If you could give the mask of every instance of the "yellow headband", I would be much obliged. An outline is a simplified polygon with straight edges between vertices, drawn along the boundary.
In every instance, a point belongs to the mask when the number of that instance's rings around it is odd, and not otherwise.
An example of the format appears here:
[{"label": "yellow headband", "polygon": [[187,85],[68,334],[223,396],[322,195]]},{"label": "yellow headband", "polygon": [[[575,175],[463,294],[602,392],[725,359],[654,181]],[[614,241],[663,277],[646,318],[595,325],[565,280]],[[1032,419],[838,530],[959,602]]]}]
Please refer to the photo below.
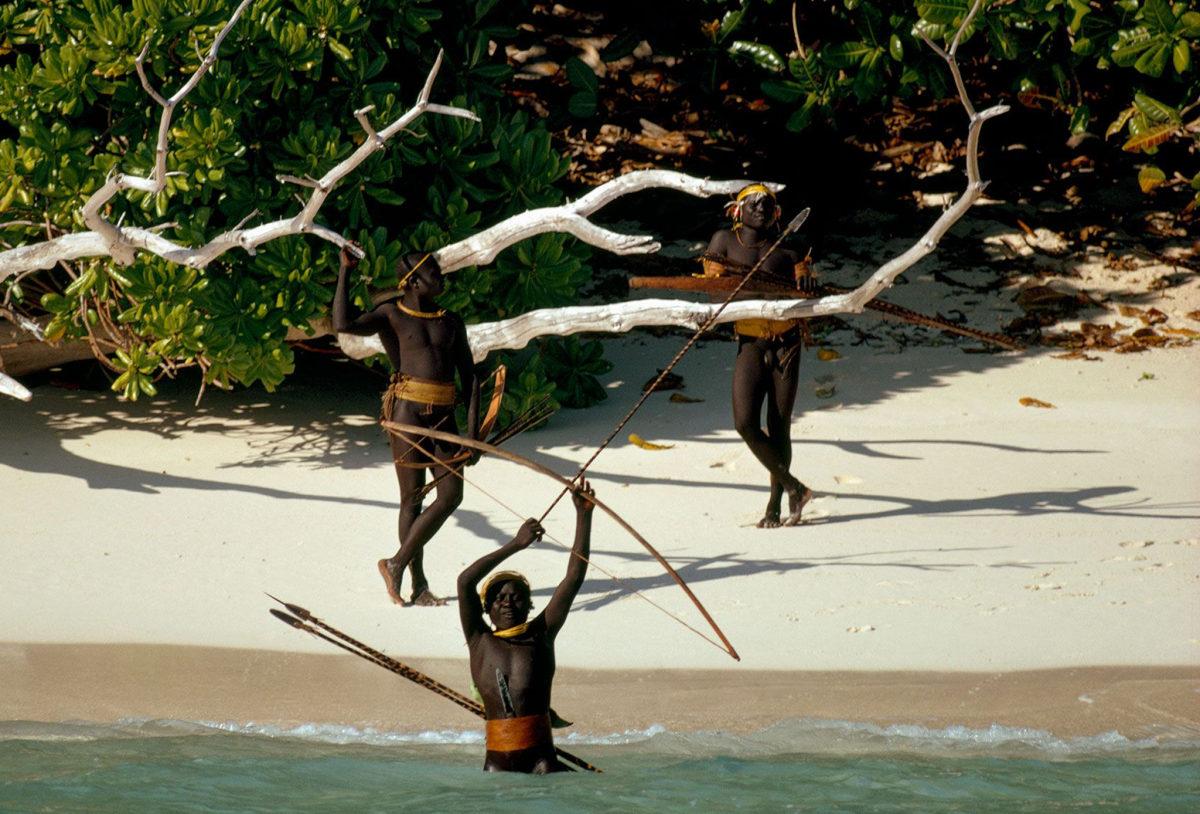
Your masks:
[{"label": "yellow headband", "polygon": [[736,200],[740,202],[745,198],[751,195],[760,193],[770,196],[773,200],[777,199],[775,193],[768,187],[762,184],[749,184],[741,190],[736,196]]},{"label": "yellow headband", "polygon": [[408,280],[422,264],[432,256],[432,253],[427,253],[399,282],[397,288],[403,288]]},{"label": "yellow headband", "polygon": [[512,571],[500,571],[492,574],[487,577],[482,584],[479,590],[480,599],[486,613],[487,609],[487,603],[486,596],[489,588],[495,583],[513,580],[517,581],[525,585],[526,589],[531,592],[531,586],[527,578],[518,572]]}]

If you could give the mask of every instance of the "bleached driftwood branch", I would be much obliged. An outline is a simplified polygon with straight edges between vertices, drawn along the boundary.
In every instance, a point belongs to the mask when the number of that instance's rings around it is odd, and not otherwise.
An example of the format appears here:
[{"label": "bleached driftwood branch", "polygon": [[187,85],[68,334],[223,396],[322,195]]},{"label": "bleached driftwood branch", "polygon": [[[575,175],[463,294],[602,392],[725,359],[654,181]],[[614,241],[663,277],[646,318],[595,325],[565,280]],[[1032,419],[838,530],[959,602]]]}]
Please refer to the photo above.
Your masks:
[{"label": "bleached driftwood branch", "polygon": [[[480,120],[471,110],[429,103],[430,91],[441,65],[443,53],[439,53],[414,106],[378,133],[365,120],[371,106],[355,112],[368,135],[361,146],[321,178],[305,183],[313,189],[302,210],[296,215],[243,230],[244,222],[197,248],[179,245],[155,233],[155,228],[124,227],[109,223],[99,212],[112,197],[124,189],[136,189],[153,194],[165,187],[167,141],[172,111],[214,62],[219,45],[251,0],[244,0],[217,38],[207,56],[185,86],[167,100],[151,88],[140,65],[146,53],[145,47],[136,64],[146,90],[164,109],[159,131],[155,168],[148,179],[122,174],[114,176],[83,205],[83,217],[92,231],[67,234],[51,240],[0,252],[0,281],[22,271],[51,268],[60,261],[107,255],[123,265],[131,263],[140,249],[188,267],[203,268],[232,248],[242,248],[252,255],[258,245],[288,235],[311,234],[343,247],[349,242],[338,233],[314,222],[315,216],[335,186],[376,150],[384,149],[388,140],[426,112]],[[296,180],[282,175],[280,181]]]},{"label": "bleached driftwood branch", "polygon": [[[596,188],[573,203],[526,211],[463,240],[435,252],[434,256],[445,274],[468,266],[488,264],[505,248],[523,239],[547,232],[568,233],[594,246],[619,254],[654,253],[661,247],[651,236],[622,234],[605,229],[589,222],[586,218],[619,197],[641,190],[655,188],[669,189],[700,197],[736,193],[750,181],[713,181],[666,170],[643,170],[625,174]],[[784,187],[779,184],[768,184],[776,192]]]},{"label": "bleached driftwood branch", "polygon": [[17,381],[11,377],[4,373],[0,372],[0,394],[19,399],[23,401],[30,401],[32,398],[32,393]]}]

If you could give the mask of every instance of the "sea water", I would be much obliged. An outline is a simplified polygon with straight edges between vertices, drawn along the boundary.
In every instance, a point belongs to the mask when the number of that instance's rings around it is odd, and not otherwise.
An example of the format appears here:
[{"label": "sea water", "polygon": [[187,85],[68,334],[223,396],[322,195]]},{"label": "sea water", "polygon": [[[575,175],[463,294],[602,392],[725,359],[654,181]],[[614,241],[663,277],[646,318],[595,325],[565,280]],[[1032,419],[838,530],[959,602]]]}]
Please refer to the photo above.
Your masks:
[{"label": "sea water", "polygon": [[242,812],[372,813],[577,812],[665,814],[696,811],[986,813],[1103,811],[1178,814],[1200,811],[1200,742],[1170,731],[1135,741],[1115,734],[1066,741],[1041,731],[1009,728],[937,730],[796,719],[745,736],[723,732],[675,733],[659,727],[598,737],[561,737],[559,746],[604,769],[602,774],[583,772],[544,777],[482,773],[481,733],[452,731],[403,734],[329,726],[278,727],[173,721],[125,721],[115,724],[0,722],[0,811],[136,814]]}]

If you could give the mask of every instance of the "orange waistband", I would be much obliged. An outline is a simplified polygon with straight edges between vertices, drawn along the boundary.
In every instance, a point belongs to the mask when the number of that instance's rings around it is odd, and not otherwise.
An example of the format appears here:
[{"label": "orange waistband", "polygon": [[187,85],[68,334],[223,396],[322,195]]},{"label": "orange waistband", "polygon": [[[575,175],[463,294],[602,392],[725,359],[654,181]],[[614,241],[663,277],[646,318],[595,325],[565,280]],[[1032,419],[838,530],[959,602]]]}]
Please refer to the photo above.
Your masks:
[{"label": "orange waistband", "polygon": [[494,752],[513,752],[553,742],[550,717],[548,713],[515,718],[491,719],[486,721],[486,750]]},{"label": "orange waistband", "polygon": [[757,318],[739,320],[735,321],[735,330],[737,334],[754,337],[777,338],[796,328],[797,322],[789,320],[775,320]]}]

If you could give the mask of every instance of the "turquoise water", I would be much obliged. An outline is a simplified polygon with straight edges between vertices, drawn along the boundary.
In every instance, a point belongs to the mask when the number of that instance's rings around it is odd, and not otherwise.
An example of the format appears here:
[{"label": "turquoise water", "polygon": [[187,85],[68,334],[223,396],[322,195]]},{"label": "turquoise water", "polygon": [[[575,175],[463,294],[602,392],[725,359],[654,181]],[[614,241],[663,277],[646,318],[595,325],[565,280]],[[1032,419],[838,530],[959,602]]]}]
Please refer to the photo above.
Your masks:
[{"label": "turquoise water", "polygon": [[129,721],[114,725],[0,722],[0,812],[142,813],[317,812],[323,814],[389,812],[651,812],[665,814],[684,811],[968,813],[1089,811],[1186,813],[1200,811],[1200,741],[1163,738],[1131,741],[1115,734],[1073,741],[1058,740],[1044,732],[1003,728],[935,730],[796,720],[744,736],[718,732],[677,734],[659,728],[592,739],[567,738],[559,745],[604,768],[605,773],[537,777],[483,774],[480,735],[466,731],[407,735],[312,725],[284,732],[268,726],[237,727],[182,722]]}]

